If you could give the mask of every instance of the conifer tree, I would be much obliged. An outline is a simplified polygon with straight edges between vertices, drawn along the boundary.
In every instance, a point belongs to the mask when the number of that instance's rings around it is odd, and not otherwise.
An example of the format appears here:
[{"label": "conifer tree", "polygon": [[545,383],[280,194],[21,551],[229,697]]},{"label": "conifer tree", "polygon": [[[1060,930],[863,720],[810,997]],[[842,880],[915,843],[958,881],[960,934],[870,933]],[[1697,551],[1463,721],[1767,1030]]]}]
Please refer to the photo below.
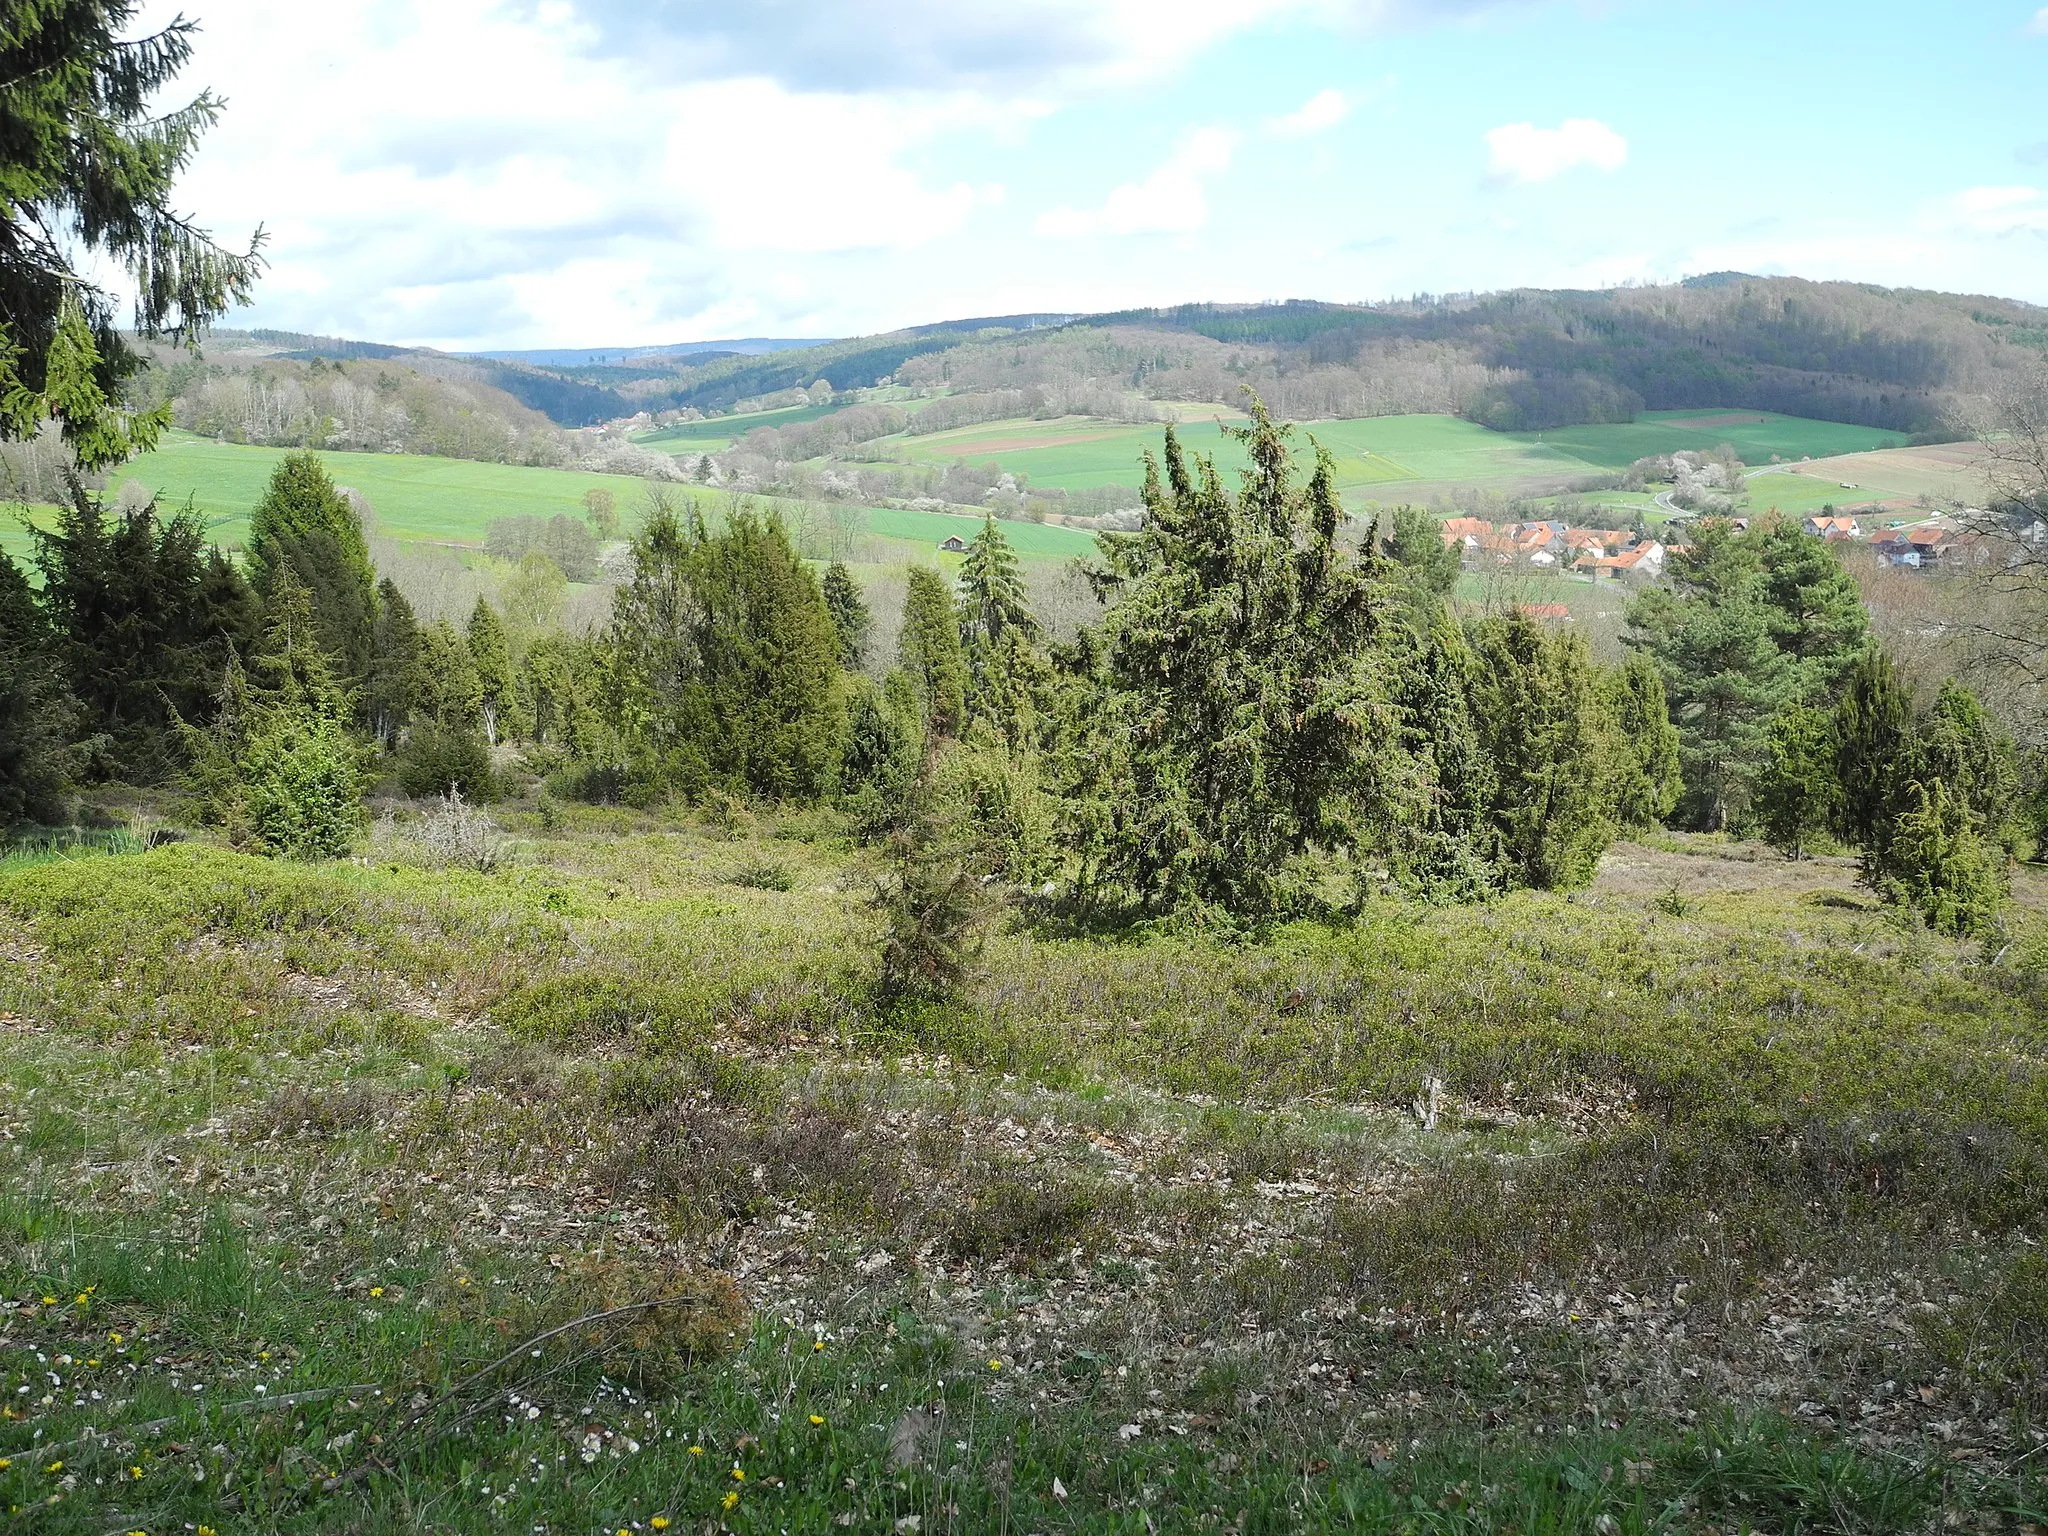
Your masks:
[{"label": "conifer tree", "polygon": [[481,733],[483,691],[471,650],[464,636],[458,634],[445,619],[420,627],[409,689],[414,721],[426,720],[445,731]]},{"label": "conifer tree", "polygon": [[1501,837],[1509,883],[1545,889],[1571,888],[1590,879],[1611,831],[1600,772],[1606,727],[1589,654],[1578,634],[1548,636],[1519,609],[1476,627],[1473,713],[1479,739],[1490,761],[1495,787],[1493,822]]},{"label": "conifer tree", "polygon": [[1613,755],[1617,767],[1609,797],[1613,813],[1620,826],[1643,828],[1656,826],[1671,815],[1683,790],[1679,732],[1671,722],[1661,674],[1649,655],[1637,650],[1619,667],[1606,672],[1601,691],[1614,736]]},{"label": "conifer tree", "polygon": [[4,552],[0,552],[0,832],[19,819],[54,823],[62,817],[62,794],[74,760],[69,739],[78,711],[65,686],[54,656],[54,637],[25,577]]},{"label": "conifer tree", "polygon": [[899,661],[918,696],[927,729],[938,736],[957,736],[964,724],[967,674],[953,598],[942,575],[930,567],[910,567],[903,617],[899,638]]},{"label": "conifer tree", "polygon": [[2010,742],[2001,737],[1975,695],[1952,678],[1945,682],[1919,733],[1918,770],[1925,779],[1940,779],[1971,814],[1975,830],[1993,847],[2010,850],[2018,838],[2019,776],[2016,757]]},{"label": "conifer tree", "polygon": [[1027,639],[1035,637],[1039,627],[1028,606],[1020,563],[992,512],[985,515],[984,526],[968,544],[958,579],[960,619],[963,642],[970,648],[979,643],[993,649],[1002,643],[1005,633],[1014,629]]},{"label": "conifer tree", "polygon": [[376,581],[356,509],[339,493],[317,456],[307,451],[287,455],[279,464],[252,514],[247,554],[254,586],[267,601],[281,569],[288,566],[311,593],[316,624],[342,682],[358,689],[368,680],[374,648]]},{"label": "conifer tree", "polygon": [[1385,834],[1402,882],[1428,901],[1455,902],[1481,899],[1501,888],[1505,880],[1500,836],[1491,817],[1497,790],[1492,766],[1479,740],[1470,703],[1476,663],[1462,630],[1440,600],[1430,629],[1393,654],[1392,670],[1406,760],[1415,765],[1416,777],[1386,812],[1391,823]]},{"label": "conifer tree", "polygon": [[420,633],[413,607],[389,577],[380,582],[367,703],[372,734],[389,749],[395,749],[410,719]]},{"label": "conifer tree", "polygon": [[1424,632],[1432,626],[1438,611],[1454,589],[1461,570],[1462,551],[1459,545],[1444,541],[1439,520],[1426,509],[1404,504],[1387,515],[1378,546],[1415,628]]},{"label": "conifer tree", "polygon": [[859,672],[865,667],[868,642],[872,622],[870,612],[860,589],[843,562],[835,561],[828,566],[822,585],[823,596],[837,637],[840,666],[850,672]]},{"label": "conifer tree", "polygon": [[493,747],[498,744],[502,720],[509,715],[515,688],[513,665],[504,629],[494,609],[480,595],[470,617],[467,630],[467,642],[479,686],[482,724],[487,743]]},{"label": "conifer tree", "polygon": [[1896,901],[1916,912],[1934,931],[1956,937],[1983,936],[1991,927],[2007,895],[2004,858],[1976,832],[1973,815],[1961,798],[1936,778],[1924,784],[1916,781],[1906,787],[1906,804],[1887,842],[1886,873],[1881,887]]},{"label": "conifer tree", "polygon": [[1841,794],[1836,765],[1835,719],[1830,712],[1804,706],[1788,706],[1772,722],[1769,757],[1757,782],[1754,805],[1764,839],[1786,856],[1796,860],[1806,855],[1816,837],[1838,821]]},{"label": "conifer tree", "polygon": [[1187,463],[1173,428],[1166,429],[1163,482],[1158,461],[1146,458],[1144,530],[1104,537],[1105,583],[1118,596],[1105,621],[1108,687],[1098,706],[1092,756],[1099,767],[1069,834],[1083,856],[1082,894],[1099,903],[1151,912],[1205,906],[1244,916],[1265,916],[1284,900],[1287,861],[1312,849],[1349,848],[1359,842],[1361,785],[1373,781],[1366,765],[1379,747],[1358,672],[1374,633],[1373,556],[1354,560],[1337,541],[1342,516],[1330,457],[1318,448],[1307,482],[1298,480],[1285,429],[1254,398],[1249,425],[1236,431],[1251,461],[1237,493],[1226,491],[1211,459]]},{"label": "conifer tree", "polygon": [[1844,836],[1861,850],[1864,880],[1878,887],[1890,872],[1889,847],[1901,819],[1915,803],[1913,786],[1919,776],[1916,734],[1909,692],[1886,653],[1874,644],[1865,649],[1850,674],[1835,718],[1836,769],[1841,791],[1840,827]]},{"label": "conifer tree", "polygon": [[255,639],[256,605],[247,585],[222,552],[206,544],[198,517],[189,508],[164,519],[153,502],[113,514],[74,481],[53,529],[30,528],[43,585],[41,606],[52,627],[53,655],[84,712],[81,727],[94,736],[100,771],[146,781],[159,779],[176,769],[176,721],[203,722],[211,713],[215,683],[230,651]]},{"label": "conifer tree", "polygon": [[1773,641],[1802,669],[1802,697],[1808,702],[1833,702],[1867,639],[1868,623],[1856,582],[1843,567],[1832,545],[1803,531],[1796,523],[1778,518],[1751,536],[1757,540],[1761,571],[1760,598],[1771,611],[1770,625]]},{"label": "conifer tree", "polygon": [[260,234],[243,255],[223,250],[176,208],[174,188],[222,105],[207,91],[180,107],[161,100],[189,58],[196,25],[181,18],[151,36],[122,37],[139,7],[131,0],[38,0],[8,5],[0,22],[0,336],[0,437],[29,438],[46,419],[57,418],[81,468],[99,469],[152,446],[169,420],[168,406],[136,416],[122,406],[123,384],[146,366],[146,355],[122,333],[113,296],[99,285],[97,267],[122,267],[134,282],[133,331],[186,341],[247,295],[258,269]]}]

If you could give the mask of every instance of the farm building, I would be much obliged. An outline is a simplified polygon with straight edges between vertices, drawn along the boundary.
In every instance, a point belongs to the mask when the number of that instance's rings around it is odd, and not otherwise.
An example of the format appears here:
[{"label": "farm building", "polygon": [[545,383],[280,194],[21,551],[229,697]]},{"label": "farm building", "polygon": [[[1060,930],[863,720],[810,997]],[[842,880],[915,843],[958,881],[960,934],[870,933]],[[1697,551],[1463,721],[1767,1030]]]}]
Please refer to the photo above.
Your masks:
[{"label": "farm building", "polygon": [[957,535],[948,535],[938,546],[942,552],[959,553],[966,551],[966,543]]},{"label": "farm building", "polygon": [[1802,525],[1803,529],[1808,535],[1832,541],[1847,538],[1861,538],[1860,525],[1855,517],[1847,515],[1817,515],[1807,516]]}]

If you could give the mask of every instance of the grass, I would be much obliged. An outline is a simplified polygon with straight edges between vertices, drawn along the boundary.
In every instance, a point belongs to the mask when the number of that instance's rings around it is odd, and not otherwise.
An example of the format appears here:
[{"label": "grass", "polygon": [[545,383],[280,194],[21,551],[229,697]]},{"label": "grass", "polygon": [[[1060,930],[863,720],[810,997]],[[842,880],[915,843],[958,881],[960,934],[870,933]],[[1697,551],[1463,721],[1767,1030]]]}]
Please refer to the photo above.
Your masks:
[{"label": "grass", "polygon": [[675,424],[636,436],[635,441],[643,446],[676,455],[722,451],[748,432],[761,427],[777,428],[815,421],[846,408],[852,401],[832,403],[749,413]]},{"label": "grass", "polygon": [[[1295,925],[1227,945],[1173,933],[1108,942],[1012,920],[962,1004],[904,1019],[876,1012],[867,869],[830,813],[760,810],[700,818],[535,802],[498,809],[518,854],[487,875],[410,852],[402,819],[363,860],[304,867],[249,858],[203,841],[0,866],[0,1509],[36,1531],[604,1530],[1881,1531],[2037,1521],[2048,1303],[2034,1247],[2048,1230],[2048,880],[2024,872],[2002,962],[1898,927],[1851,888],[1852,866],[1681,836],[1617,848],[1592,891],[1441,911],[1381,899],[1345,926]],[[676,1305],[522,1344],[599,1307],[666,1296]]]},{"label": "grass", "polygon": [[[1639,457],[1731,443],[1748,463],[1865,451],[1898,443],[1898,436],[1878,430],[1762,413],[1704,411],[1647,413],[1632,424],[1575,427],[1543,433],[1502,434],[1452,416],[1400,416],[1308,423],[1301,429],[1332,451],[1339,486],[1352,499],[1422,499],[1460,487],[1491,487],[1529,491],[1627,466]],[[995,461],[1036,485],[1071,490],[1111,484],[1137,485],[1141,452],[1158,448],[1163,429],[1072,417],[1051,421],[1005,421],[890,441],[899,456],[918,462]],[[1215,454],[1219,468],[1231,473],[1244,466],[1243,455],[1213,422],[1196,416],[1180,430],[1189,448]]]}]

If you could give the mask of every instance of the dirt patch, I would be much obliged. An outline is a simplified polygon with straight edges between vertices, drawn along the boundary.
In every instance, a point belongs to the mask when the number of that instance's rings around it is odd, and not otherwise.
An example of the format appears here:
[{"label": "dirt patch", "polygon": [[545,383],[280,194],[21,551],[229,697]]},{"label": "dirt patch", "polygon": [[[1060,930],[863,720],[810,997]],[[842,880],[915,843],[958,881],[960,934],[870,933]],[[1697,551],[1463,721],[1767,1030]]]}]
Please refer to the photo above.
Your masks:
[{"label": "dirt patch", "polygon": [[1753,843],[1708,844],[1685,852],[1625,841],[1612,846],[1602,860],[1592,888],[1599,893],[1637,897],[1656,896],[1675,888],[1684,896],[1743,894],[1767,891],[1800,895],[1835,893],[1862,906],[1870,897],[1857,886],[1857,862],[1850,857],[1816,857],[1793,861],[1767,847]]}]

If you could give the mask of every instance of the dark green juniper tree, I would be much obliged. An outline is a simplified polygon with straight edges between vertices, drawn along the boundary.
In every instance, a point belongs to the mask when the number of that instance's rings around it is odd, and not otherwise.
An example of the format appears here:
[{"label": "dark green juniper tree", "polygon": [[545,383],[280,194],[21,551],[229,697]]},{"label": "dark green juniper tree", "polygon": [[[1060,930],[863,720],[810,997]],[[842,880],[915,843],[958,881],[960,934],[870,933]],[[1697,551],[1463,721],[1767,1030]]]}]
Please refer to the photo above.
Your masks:
[{"label": "dark green juniper tree", "polygon": [[822,592],[838,641],[840,665],[848,672],[858,672],[864,668],[872,621],[870,612],[860,589],[843,562],[835,561],[828,566],[822,585]]},{"label": "dark green juniper tree", "polygon": [[1374,558],[1354,559],[1337,542],[1341,511],[1328,454],[1319,448],[1307,482],[1297,480],[1288,434],[1254,398],[1249,425],[1236,431],[1252,460],[1236,493],[1226,489],[1211,460],[1188,462],[1171,427],[1166,434],[1164,468],[1147,454],[1144,530],[1103,537],[1104,582],[1118,598],[1106,620],[1106,686],[1099,702],[1094,800],[1102,814],[1080,820],[1083,895],[1109,907],[1159,912],[1200,906],[1255,917],[1281,906],[1285,864],[1306,850],[1347,848],[1357,842],[1363,768],[1378,744],[1359,668],[1375,633]]},{"label": "dark green juniper tree", "polygon": [[153,503],[113,513],[75,482],[53,530],[31,529],[43,583],[42,606],[54,632],[55,655],[84,710],[83,727],[97,738],[98,771],[144,781],[159,779],[177,767],[176,721],[200,722],[210,717],[219,678],[230,654],[253,643],[260,623],[255,599],[237,569],[218,548],[207,543],[197,515],[189,508],[163,519]]},{"label": "dark green juniper tree", "polygon": [[942,574],[930,567],[914,566],[909,570],[898,658],[920,701],[927,731],[941,737],[957,736],[965,724],[968,674],[953,597]]},{"label": "dark green juniper tree", "polygon": [[172,207],[174,186],[221,107],[208,91],[165,113],[154,104],[189,59],[195,26],[181,18],[147,38],[122,37],[140,6],[129,0],[13,0],[0,10],[0,435],[21,439],[54,418],[82,468],[99,469],[152,446],[168,421],[168,407],[137,416],[121,406],[122,387],[146,362],[118,329],[113,298],[89,274],[97,260],[124,267],[136,288],[131,325],[140,335],[185,341],[248,295],[259,266],[260,231],[243,254],[226,251]]},{"label": "dark green juniper tree", "polygon": [[1841,789],[1836,770],[1837,747],[1834,716],[1826,711],[1797,705],[1781,710],[1772,722],[1768,759],[1756,785],[1754,804],[1763,835],[1771,845],[1794,860],[1804,857],[1816,838],[1836,823],[1840,815]]},{"label": "dark green juniper tree", "polygon": [[366,696],[367,713],[372,734],[389,749],[395,749],[409,721],[413,700],[413,678],[419,644],[419,628],[413,607],[388,577],[377,588],[377,615],[373,634],[372,661]]},{"label": "dark green juniper tree", "polygon": [[1919,774],[1918,743],[1910,693],[1886,652],[1873,644],[1859,657],[1848,679],[1835,719],[1836,775],[1841,791],[1839,827],[1844,836],[1861,850],[1864,879],[1879,887],[1891,872],[1890,845],[1902,819],[1917,804],[1914,786]]},{"label": "dark green juniper tree", "polygon": [[0,831],[19,820],[55,822],[63,815],[62,795],[72,766],[71,735],[79,708],[64,685],[56,651],[55,638],[26,578],[4,552],[0,552]]},{"label": "dark green juniper tree", "polygon": [[364,690],[375,653],[376,579],[356,509],[340,494],[315,453],[290,453],[280,462],[252,514],[247,556],[253,583],[267,601],[282,569],[289,568],[312,595],[315,621],[340,678],[349,689]]}]

